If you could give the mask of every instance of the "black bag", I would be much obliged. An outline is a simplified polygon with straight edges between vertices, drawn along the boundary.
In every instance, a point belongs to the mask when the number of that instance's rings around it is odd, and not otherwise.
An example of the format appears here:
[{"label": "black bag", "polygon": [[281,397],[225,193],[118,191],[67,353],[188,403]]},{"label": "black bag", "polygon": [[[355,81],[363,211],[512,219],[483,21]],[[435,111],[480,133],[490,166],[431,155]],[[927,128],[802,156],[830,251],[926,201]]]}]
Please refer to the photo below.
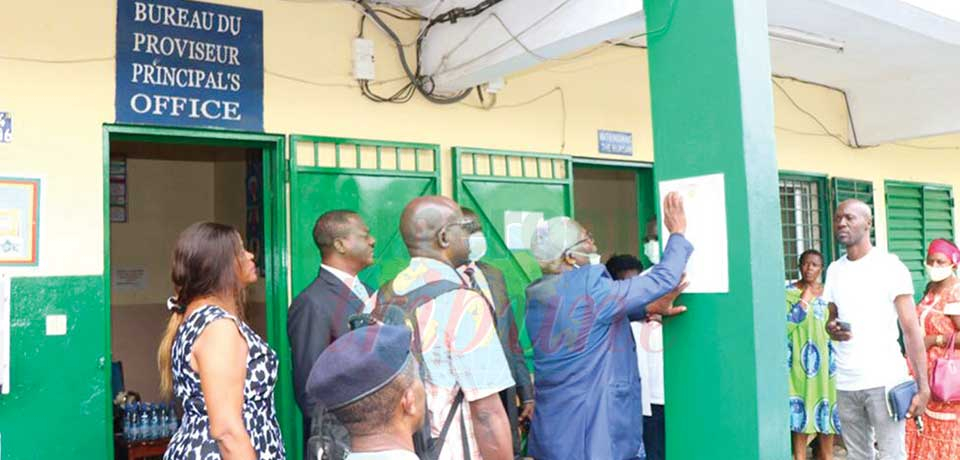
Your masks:
[{"label": "black bag", "polygon": [[[419,364],[421,378],[426,379],[426,367],[423,360],[421,338],[416,313],[417,308],[447,293],[458,290],[470,290],[469,288],[453,281],[441,280],[428,283],[404,295],[397,295],[393,289],[393,279],[382,286],[378,292],[377,303],[372,313],[373,317],[386,324],[407,326],[412,329],[413,335],[412,353]],[[438,458],[454,416],[463,403],[464,395],[461,389],[457,394],[437,439],[431,436],[430,414],[428,406],[422,429],[413,435],[415,452],[421,460],[434,460]],[[463,411],[460,411],[461,439],[464,451],[464,459],[470,460],[470,454]]]},{"label": "black bag", "polygon": [[350,437],[346,429],[339,421],[335,415],[318,405],[316,411],[311,417],[311,429],[308,435],[307,451],[304,456],[308,460],[344,460],[350,453]]}]

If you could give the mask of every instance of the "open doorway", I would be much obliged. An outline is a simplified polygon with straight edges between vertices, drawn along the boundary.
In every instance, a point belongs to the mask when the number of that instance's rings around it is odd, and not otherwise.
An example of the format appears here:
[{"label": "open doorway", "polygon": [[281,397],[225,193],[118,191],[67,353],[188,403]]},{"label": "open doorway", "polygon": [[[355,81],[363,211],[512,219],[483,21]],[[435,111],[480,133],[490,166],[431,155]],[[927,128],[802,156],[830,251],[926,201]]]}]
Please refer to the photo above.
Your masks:
[{"label": "open doorway", "polygon": [[[281,136],[168,129],[107,126],[105,142],[105,270],[107,282],[107,319],[110,329],[109,352],[114,366],[106,366],[112,386],[114,454],[119,459],[162,455],[179,415],[179,404],[160,395],[156,351],[170,315],[165,300],[173,294],[170,278],[171,255],[177,238],[184,229],[195,222],[212,221],[230,225],[239,231],[247,249],[255,254],[260,279],[247,292],[245,321],[260,335],[268,340],[284,361],[288,355],[285,331],[286,278],[282,269],[285,236],[282,202],[276,204],[276,171],[282,163],[283,141]],[[286,394],[279,386],[277,390],[278,416],[283,427]],[[144,415],[143,427],[125,417],[125,410]],[[130,400],[139,400],[140,406],[125,406]]]},{"label": "open doorway", "polygon": [[629,254],[640,258],[646,267],[649,263],[642,253],[647,221],[655,216],[655,209],[652,170],[649,165],[633,165],[617,163],[576,161],[573,168],[574,190],[574,203],[576,220],[592,233],[600,250],[604,261],[614,254]]}]

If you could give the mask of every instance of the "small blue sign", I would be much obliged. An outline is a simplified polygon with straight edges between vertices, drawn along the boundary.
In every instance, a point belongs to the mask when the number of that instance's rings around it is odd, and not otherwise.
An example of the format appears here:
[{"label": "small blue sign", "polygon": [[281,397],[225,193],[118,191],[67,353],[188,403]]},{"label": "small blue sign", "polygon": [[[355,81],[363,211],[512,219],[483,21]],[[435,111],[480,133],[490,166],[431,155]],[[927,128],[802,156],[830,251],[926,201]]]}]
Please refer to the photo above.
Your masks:
[{"label": "small blue sign", "polygon": [[220,128],[251,131],[263,131],[263,24],[262,11],[182,0],[118,0],[116,82],[116,122],[126,123]]},{"label": "small blue sign", "polygon": [[10,113],[6,112],[0,112],[0,143],[12,143],[13,129],[12,117]]},{"label": "small blue sign", "polygon": [[615,155],[633,155],[633,134],[619,131],[609,131],[601,129],[597,133],[597,142],[599,146],[598,150],[602,153],[611,153]]},{"label": "small blue sign", "polygon": [[633,154],[632,143],[632,133],[626,132],[611,131],[605,130],[598,130],[598,149],[600,153],[623,155],[629,156]]}]

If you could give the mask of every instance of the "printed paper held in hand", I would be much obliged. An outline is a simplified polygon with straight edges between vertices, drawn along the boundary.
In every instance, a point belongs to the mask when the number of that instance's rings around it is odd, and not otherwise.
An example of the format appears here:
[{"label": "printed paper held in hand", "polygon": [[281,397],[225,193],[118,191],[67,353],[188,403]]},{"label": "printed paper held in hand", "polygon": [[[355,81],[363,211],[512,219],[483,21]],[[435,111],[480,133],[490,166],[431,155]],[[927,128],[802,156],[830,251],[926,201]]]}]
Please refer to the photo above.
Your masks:
[{"label": "printed paper held in hand", "polygon": [[[669,192],[677,192],[682,196],[687,222],[687,229],[684,235],[695,247],[686,269],[689,285],[685,293],[729,293],[728,248],[724,179],[723,174],[707,175],[659,182],[659,193],[661,201]],[[669,233],[664,224],[660,231],[660,243],[665,247]]]}]

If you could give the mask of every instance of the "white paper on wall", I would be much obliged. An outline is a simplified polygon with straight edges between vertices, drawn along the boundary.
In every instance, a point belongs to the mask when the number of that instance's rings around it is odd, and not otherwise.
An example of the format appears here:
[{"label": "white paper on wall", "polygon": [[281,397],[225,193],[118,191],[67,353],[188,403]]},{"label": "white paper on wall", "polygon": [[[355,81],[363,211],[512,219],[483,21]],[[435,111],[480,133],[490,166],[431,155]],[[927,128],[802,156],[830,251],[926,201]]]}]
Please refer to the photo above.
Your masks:
[{"label": "white paper on wall", "polygon": [[114,268],[113,273],[112,280],[114,288],[120,290],[141,290],[145,288],[147,284],[147,272],[145,268]]},{"label": "white paper on wall", "polygon": [[[727,225],[725,201],[724,174],[707,175],[659,182],[659,191],[661,199],[665,198],[669,192],[677,192],[682,196],[687,222],[687,229],[684,235],[694,247],[694,251],[689,260],[686,269],[689,285],[685,292],[690,293],[729,293],[729,271]],[[660,234],[665,235],[669,234],[664,224]],[[667,238],[661,238],[661,244],[665,245]]]}]

